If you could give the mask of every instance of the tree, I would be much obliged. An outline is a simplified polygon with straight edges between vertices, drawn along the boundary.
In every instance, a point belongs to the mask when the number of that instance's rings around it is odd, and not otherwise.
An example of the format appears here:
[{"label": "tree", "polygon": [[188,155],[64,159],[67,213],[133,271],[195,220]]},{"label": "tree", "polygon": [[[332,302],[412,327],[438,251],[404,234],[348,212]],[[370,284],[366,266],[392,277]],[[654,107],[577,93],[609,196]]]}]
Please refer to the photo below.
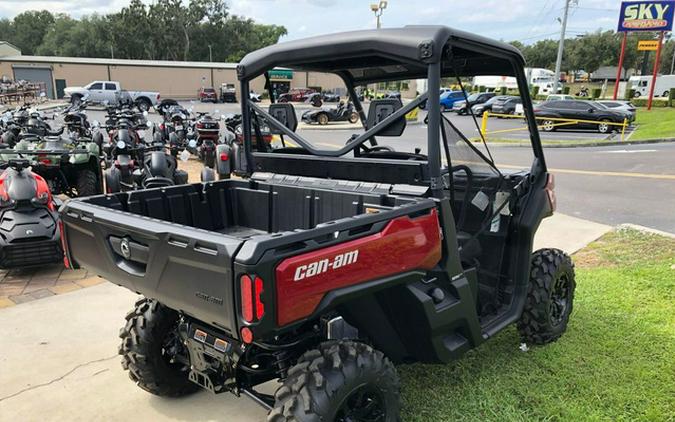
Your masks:
[{"label": "tree", "polygon": [[24,12],[16,16],[12,22],[12,32],[13,36],[10,42],[19,48],[23,54],[31,55],[35,54],[45,35],[54,22],[54,16],[46,9],[41,11],[30,11]]}]

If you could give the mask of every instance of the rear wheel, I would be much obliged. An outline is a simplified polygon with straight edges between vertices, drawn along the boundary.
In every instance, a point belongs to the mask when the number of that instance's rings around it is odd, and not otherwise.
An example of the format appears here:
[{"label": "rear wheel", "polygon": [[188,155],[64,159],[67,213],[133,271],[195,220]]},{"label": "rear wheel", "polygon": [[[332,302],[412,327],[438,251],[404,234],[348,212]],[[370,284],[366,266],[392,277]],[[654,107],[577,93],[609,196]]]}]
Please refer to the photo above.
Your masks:
[{"label": "rear wheel", "polygon": [[100,193],[98,179],[95,173],[91,170],[87,169],[85,169],[78,171],[76,183],[77,195],[78,197],[82,197],[95,195]]},{"label": "rear wheel", "polygon": [[268,422],[313,421],[333,421],[337,422],[364,421],[395,422],[399,420],[399,379],[394,366],[382,353],[365,344],[351,341],[329,341],[319,345],[318,349],[306,352],[288,372],[288,377],[275,394],[275,404],[268,417]]},{"label": "rear wheel", "polygon": [[180,340],[177,329],[178,319],[178,313],[154,300],[143,298],[136,302],[135,307],[126,317],[127,322],[120,332],[122,343],[119,348],[119,353],[122,357],[122,367],[129,371],[129,377],[141,388],[151,393],[159,396],[178,397],[183,396],[196,392],[200,387],[188,380],[189,368],[189,357]]},{"label": "rear wheel", "polygon": [[551,132],[555,130],[555,123],[551,120],[544,120],[541,125],[541,127],[544,131],[549,132]]},{"label": "rear wheel", "polygon": [[145,112],[150,110],[151,106],[151,104],[149,100],[141,98],[143,99],[139,99],[137,103],[138,108],[141,112]]},{"label": "rear wheel", "polygon": [[359,117],[357,113],[356,112],[352,112],[349,117],[348,121],[353,124],[357,123],[359,119]]},{"label": "rear wheel", "polygon": [[317,116],[317,122],[321,125],[327,125],[329,121],[328,115],[324,113],[322,113]]},{"label": "rear wheel", "polygon": [[573,262],[569,256],[559,249],[540,249],[533,254],[531,263],[530,280],[526,302],[523,312],[517,326],[523,341],[535,344],[543,344],[555,341],[565,332],[573,306],[575,286],[575,275]]},{"label": "rear wheel", "polygon": [[603,134],[608,133],[611,131],[610,121],[606,119],[603,119],[598,125],[598,132]]}]

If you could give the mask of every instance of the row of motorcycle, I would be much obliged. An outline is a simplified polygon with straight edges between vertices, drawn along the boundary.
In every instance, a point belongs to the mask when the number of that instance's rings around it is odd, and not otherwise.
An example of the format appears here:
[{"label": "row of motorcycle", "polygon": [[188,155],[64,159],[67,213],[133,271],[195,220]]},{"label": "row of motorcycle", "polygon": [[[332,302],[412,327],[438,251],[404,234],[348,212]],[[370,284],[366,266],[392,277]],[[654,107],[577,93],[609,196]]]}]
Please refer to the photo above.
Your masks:
[{"label": "row of motorcycle", "polygon": [[[202,181],[228,178],[230,174],[228,155],[241,119],[238,115],[214,117],[207,113],[195,113],[172,100],[165,100],[156,107],[162,118],[159,124],[148,121],[148,114],[125,106],[106,107],[105,122],[88,121],[86,101],[48,115],[25,104],[0,116],[0,269],[21,268],[61,261],[63,257],[58,209],[61,204],[60,196],[77,197],[188,183],[188,173],[179,169],[177,160],[187,160],[195,154],[204,164],[201,174]],[[226,125],[221,132],[220,121]]]}]

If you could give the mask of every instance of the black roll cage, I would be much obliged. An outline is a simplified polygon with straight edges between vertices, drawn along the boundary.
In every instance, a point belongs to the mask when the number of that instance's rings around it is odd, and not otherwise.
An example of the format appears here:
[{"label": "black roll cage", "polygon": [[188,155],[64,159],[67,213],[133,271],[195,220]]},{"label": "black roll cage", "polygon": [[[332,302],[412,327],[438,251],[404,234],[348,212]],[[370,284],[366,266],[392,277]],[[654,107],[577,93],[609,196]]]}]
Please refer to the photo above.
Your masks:
[{"label": "black roll cage", "polygon": [[[431,56],[427,57],[420,53],[420,59],[416,62],[408,58],[403,58],[387,51],[378,53],[387,59],[407,65],[414,65],[416,74],[410,74],[410,78],[416,78],[422,75],[419,71],[426,69],[426,75],[428,82],[428,90],[409,103],[405,105],[373,127],[368,130],[362,105],[355,90],[355,80],[347,70],[313,69],[311,61],[297,60],[287,66],[306,71],[329,72],[339,76],[345,84],[351,100],[360,116],[365,132],[350,141],[343,147],[338,150],[322,150],[316,148],[298,134],[288,128],[244,95],[242,99],[242,124],[245,151],[248,169],[254,169],[254,158],[251,142],[251,110],[258,116],[263,116],[268,122],[297,143],[313,156],[340,157],[356,149],[368,141],[377,146],[376,135],[426,100],[428,105],[427,144],[427,160],[432,197],[443,198],[443,186],[441,178],[441,144],[440,83],[442,75],[458,76],[457,68],[463,69],[493,71],[494,64],[485,60],[484,68],[470,60],[474,57],[500,58],[509,62],[515,75],[522,102],[535,158],[531,172],[538,174],[546,173],[546,166],[523,65],[522,55],[518,61],[516,55],[497,43],[477,37],[472,39],[464,33],[458,32],[457,38],[462,34],[463,39],[446,38],[447,45],[439,47],[430,41],[431,48],[426,42],[419,45],[420,51],[426,48],[432,51]],[[275,63],[271,67],[246,75],[245,65],[238,69],[241,92],[250,92],[250,80],[261,75],[265,75],[267,88],[272,91],[267,71],[274,67],[286,65],[283,63]],[[454,58],[450,42],[469,47],[469,56]],[[401,75],[389,78],[383,77],[356,81],[358,85],[389,80],[402,80]],[[260,134],[258,125],[255,125],[257,139]],[[433,49],[441,51],[434,57]],[[351,57],[343,53],[340,58]],[[407,31],[407,27],[396,31]],[[441,26],[442,31],[450,29]],[[266,49],[275,49],[275,45]],[[307,45],[312,45],[310,38]],[[409,30],[420,29],[413,27]],[[348,32],[347,37],[353,36]],[[298,51],[303,49],[299,46]]]}]

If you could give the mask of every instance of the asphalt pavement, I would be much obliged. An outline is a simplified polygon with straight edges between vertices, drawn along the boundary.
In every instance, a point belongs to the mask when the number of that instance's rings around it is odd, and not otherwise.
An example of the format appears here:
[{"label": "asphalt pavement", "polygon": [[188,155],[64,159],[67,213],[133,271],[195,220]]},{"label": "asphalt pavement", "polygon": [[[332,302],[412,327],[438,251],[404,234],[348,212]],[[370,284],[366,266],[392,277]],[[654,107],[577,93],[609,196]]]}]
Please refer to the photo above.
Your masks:
[{"label": "asphalt pavement", "polygon": [[[559,211],[596,222],[612,225],[631,223],[675,233],[675,143],[566,148],[544,148],[548,166],[555,175]],[[528,147],[516,147],[498,143],[489,143],[489,148],[497,163],[505,168],[530,168],[533,156]],[[426,124],[408,125],[402,137],[380,138],[379,142],[400,151],[412,151],[417,147],[424,152],[426,148]],[[329,149],[342,147],[352,134],[349,130],[335,130],[339,127],[331,127],[324,130],[298,130],[299,134],[321,148]],[[239,112],[239,104],[213,104],[193,102],[185,102],[186,107],[193,107],[194,111],[210,111],[217,115]],[[471,117],[445,113],[455,126],[469,138],[478,137],[478,131]],[[571,139],[572,133],[580,139],[599,139],[597,133],[585,131],[564,131],[551,133],[542,133],[542,140],[561,139]],[[104,112],[89,110],[89,120],[104,120]],[[515,126],[523,124],[495,118],[495,125]],[[299,115],[312,106],[300,104],[295,107]],[[159,122],[159,116],[152,112],[148,117],[155,122]]]}]

